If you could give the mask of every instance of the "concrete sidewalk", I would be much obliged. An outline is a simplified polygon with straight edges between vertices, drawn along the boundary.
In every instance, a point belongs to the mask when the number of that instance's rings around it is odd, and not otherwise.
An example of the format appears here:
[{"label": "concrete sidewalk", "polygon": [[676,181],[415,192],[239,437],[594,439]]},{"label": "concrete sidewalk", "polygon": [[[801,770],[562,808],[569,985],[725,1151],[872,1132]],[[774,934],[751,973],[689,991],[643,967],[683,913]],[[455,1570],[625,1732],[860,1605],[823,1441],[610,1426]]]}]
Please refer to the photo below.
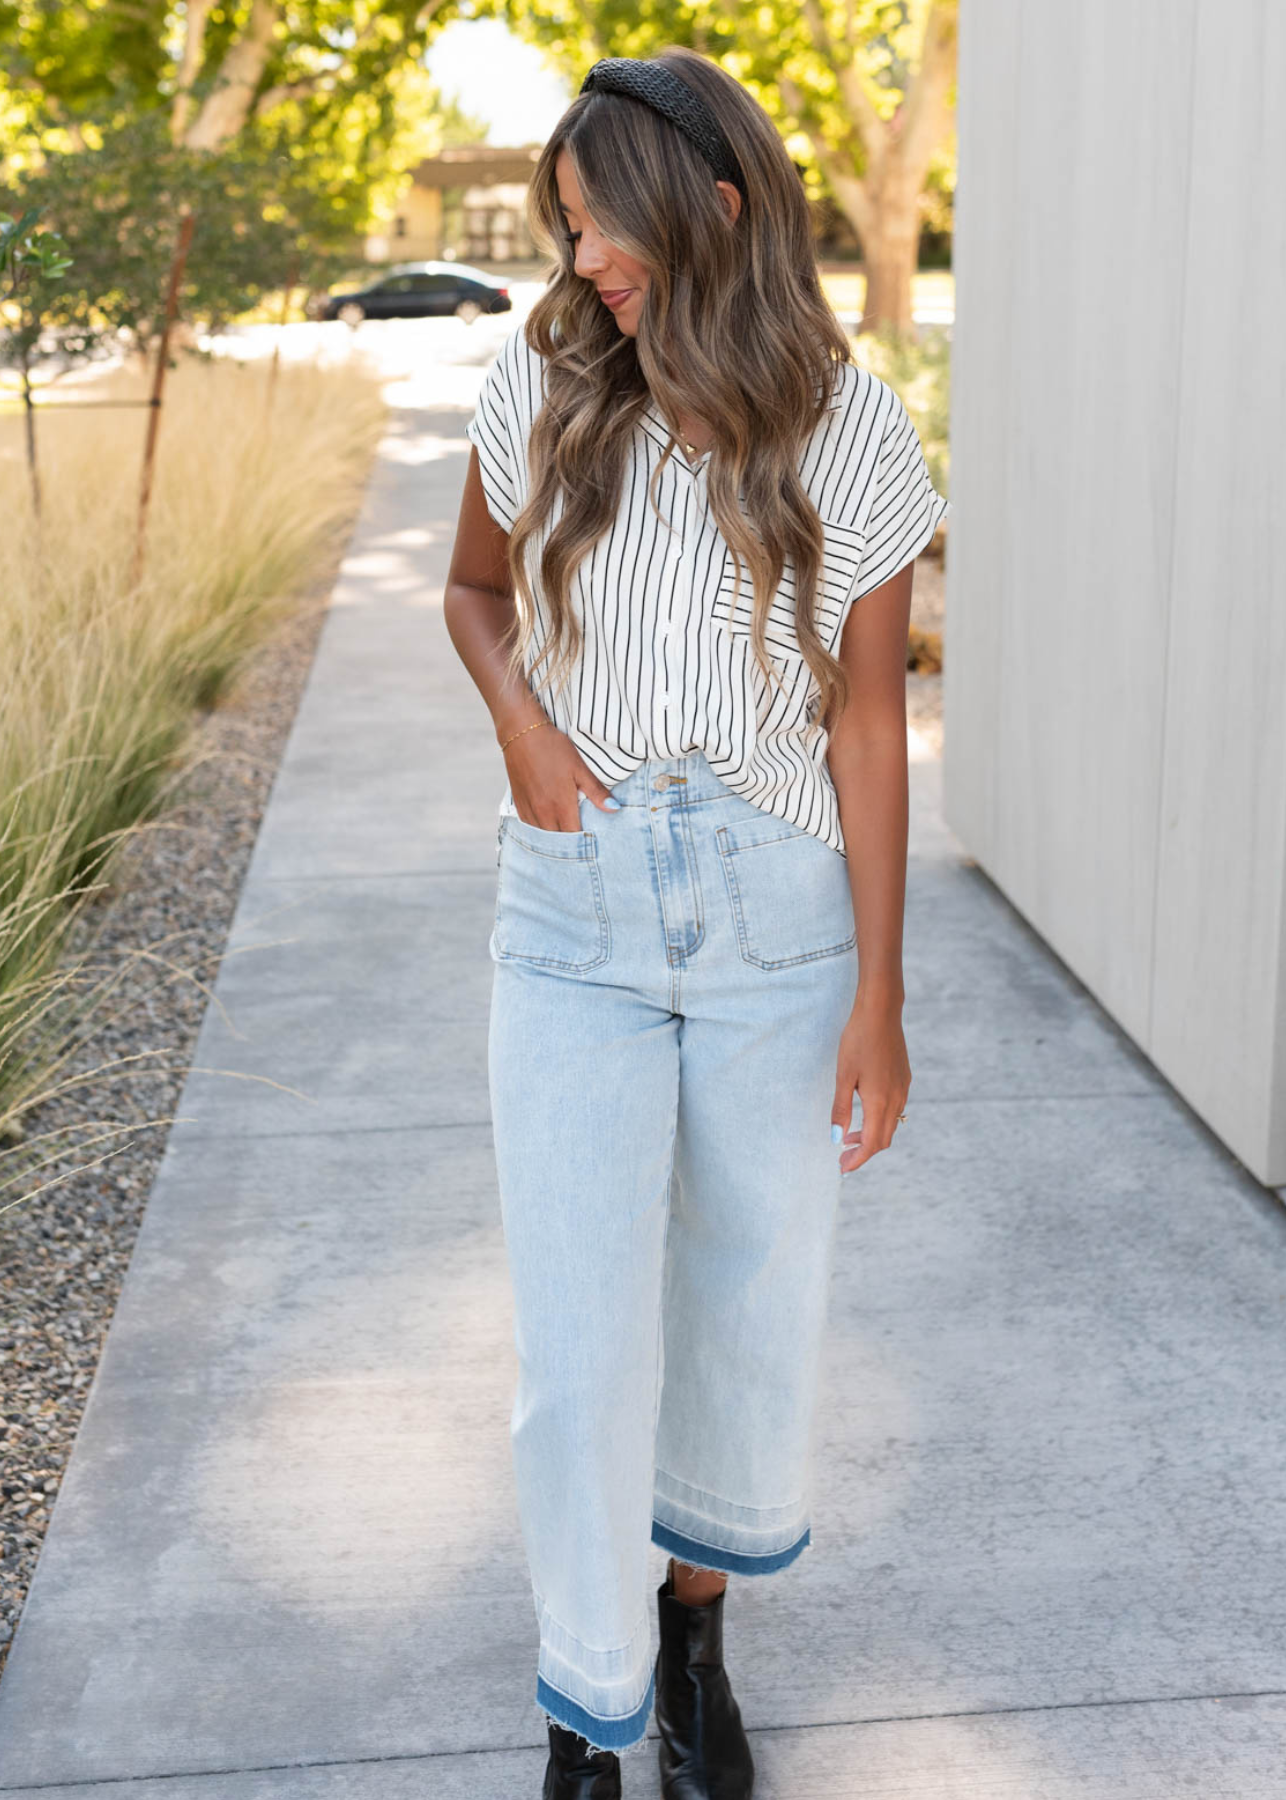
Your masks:
[{"label": "concrete sidewalk", "polygon": [[[546,1742],[533,1699],[536,1631],[510,1475],[511,1311],[491,1162],[484,1058],[500,762],[482,708],[446,637],[439,601],[467,451],[465,374],[452,406],[431,410],[405,391],[337,591],[250,868],[194,1061],[285,1085],[191,1074],[163,1162],[0,1692],[0,1793],[52,1800],[101,1788],[122,1800],[517,1800],[539,1794]],[[908,1124],[845,1199],[827,1359],[812,1550],[778,1578],[729,1590],[729,1664],[762,1772],[756,1800],[1162,1800],[1280,1795],[1286,1722],[1286,1448],[1286,1215],[1234,1163],[965,857],[939,822],[937,764],[917,760],[908,925],[908,1037],[915,1074]],[[624,1763],[631,1800],[658,1794],[652,1754]]]}]

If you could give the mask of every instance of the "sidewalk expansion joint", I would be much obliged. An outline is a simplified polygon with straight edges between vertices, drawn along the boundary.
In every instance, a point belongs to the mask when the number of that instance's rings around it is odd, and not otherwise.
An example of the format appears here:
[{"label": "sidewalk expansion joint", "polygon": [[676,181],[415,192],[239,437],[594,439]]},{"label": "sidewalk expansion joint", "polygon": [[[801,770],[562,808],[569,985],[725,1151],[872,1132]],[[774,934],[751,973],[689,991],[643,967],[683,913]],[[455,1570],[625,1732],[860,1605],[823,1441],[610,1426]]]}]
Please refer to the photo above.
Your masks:
[{"label": "sidewalk expansion joint", "polygon": [[[195,1780],[300,1770],[422,1763],[476,1756],[525,1755],[548,1748],[543,1742],[508,1746],[474,1746],[436,1751],[393,1753],[388,1755],[326,1758],[257,1764],[66,1779],[11,1785],[0,1783],[0,1793],[31,1794],[46,1791],[83,1789],[174,1780]],[[960,1718],[988,1718],[1133,1707],[1151,1707],[1227,1701],[1286,1698],[1286,1688],[1139,1696],[901,1714],[877,1715],[835,1720],[792,1722],[748,1727],[749,1737],[795,1731],[821,1731],[879,1725],[929,1723]]]}]

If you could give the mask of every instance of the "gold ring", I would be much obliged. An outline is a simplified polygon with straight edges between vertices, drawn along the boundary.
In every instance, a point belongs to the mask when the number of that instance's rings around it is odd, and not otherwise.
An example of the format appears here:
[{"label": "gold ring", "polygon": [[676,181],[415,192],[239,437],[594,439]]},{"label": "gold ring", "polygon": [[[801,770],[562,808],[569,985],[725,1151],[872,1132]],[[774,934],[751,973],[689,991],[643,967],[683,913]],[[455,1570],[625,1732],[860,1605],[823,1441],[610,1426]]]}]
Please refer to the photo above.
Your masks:
[{"label": "gold ring", "polygon": [[899,1122],[905,1121],[908,1115],[904,1112],[898,1115]]}]

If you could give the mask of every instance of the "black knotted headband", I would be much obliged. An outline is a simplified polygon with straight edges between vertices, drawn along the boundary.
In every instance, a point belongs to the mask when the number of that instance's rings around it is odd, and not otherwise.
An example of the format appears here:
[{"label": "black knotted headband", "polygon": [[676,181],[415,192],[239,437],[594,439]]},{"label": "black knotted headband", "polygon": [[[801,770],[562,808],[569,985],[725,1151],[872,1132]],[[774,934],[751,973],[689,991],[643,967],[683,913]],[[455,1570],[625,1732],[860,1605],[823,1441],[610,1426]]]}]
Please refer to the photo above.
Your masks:
[{"label": "black knotted headband", "polygon": [[578,91],[613,91],[647,104],[681,130],[711,167],[717,179],[731,181],[746,199],[746,183],[738,160],[715,114],[704,98],[659,60],[611,57],[600,59],[591,66]]}]

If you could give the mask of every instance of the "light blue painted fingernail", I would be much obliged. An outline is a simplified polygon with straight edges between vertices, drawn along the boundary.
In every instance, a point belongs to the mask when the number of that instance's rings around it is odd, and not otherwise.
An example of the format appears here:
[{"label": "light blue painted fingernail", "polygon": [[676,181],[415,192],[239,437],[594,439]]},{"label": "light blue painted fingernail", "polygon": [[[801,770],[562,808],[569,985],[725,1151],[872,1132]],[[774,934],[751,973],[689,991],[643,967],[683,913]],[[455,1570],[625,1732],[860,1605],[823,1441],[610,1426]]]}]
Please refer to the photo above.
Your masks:
[{"label": "light blue painted fingernail", "polygon": [[831,1141],[836,1144],[842,1142],[843,1136],[843,1128],[837,1123],[833,1123],[831,1127]]},{"label": "light blue painted fingernail", "polygon": [[604,806],[609,809],[614,810],[621,810],[621,803],[613,797],[609,796],[604,801]]}]

